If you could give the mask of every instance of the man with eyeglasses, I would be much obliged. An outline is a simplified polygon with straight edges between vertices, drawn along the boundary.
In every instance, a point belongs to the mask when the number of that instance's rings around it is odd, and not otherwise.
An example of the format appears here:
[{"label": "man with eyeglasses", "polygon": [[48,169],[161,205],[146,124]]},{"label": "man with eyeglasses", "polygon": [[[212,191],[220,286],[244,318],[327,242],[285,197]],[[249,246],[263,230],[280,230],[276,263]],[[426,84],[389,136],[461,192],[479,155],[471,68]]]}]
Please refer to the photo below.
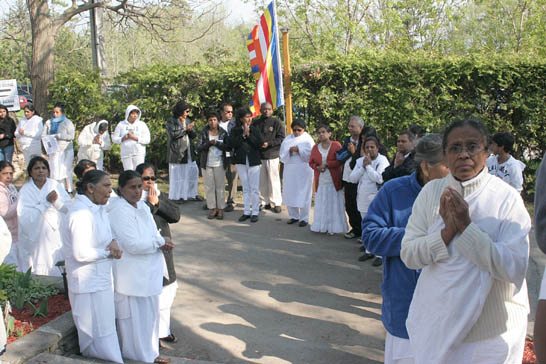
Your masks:
[{"label": "man with eyeglasses", "polygon": [[397,142],[397,152],[395,157],[391,163],[382,174],[384,184],[391,179],[412,174],[416,170],[417,166],[416,162],[414,160],[413,149],[416,137],[411,131],[405,130],[398,135]]},{"label": "man with eyeglasses", "polygon": [[285,129],[280,120],[276,118],[272,117],[273,112],[273,108],[270,103],[266,102],[260,105],[262,116],[253,122],[263,135],[264,143],[260,150],[261,154],[260,181],[260,197],[261,205],[266,209],[270,209],[276,213],[280,213],[282,201],[281,186],[279,171],[279,164],[280,146],[285,137]]},{"label": "man with eyeglasses", "polygon": [[[228,186],[228,193],[226,205],[224,212],[230,212],[234,210],[234,197],[236,196],[238,183],[237,182],[238,173],[237,172],[236,166],[232,161],[232,155],[230,150],[226,150],[226,157],[227,165],[225,170],[226,178]],[[227,132],[229,137],[231,130],[235,125],[235,120],[233,116],[233,106],[229,103],[223,103],[220,110],[221,120],[219,126]]]}]

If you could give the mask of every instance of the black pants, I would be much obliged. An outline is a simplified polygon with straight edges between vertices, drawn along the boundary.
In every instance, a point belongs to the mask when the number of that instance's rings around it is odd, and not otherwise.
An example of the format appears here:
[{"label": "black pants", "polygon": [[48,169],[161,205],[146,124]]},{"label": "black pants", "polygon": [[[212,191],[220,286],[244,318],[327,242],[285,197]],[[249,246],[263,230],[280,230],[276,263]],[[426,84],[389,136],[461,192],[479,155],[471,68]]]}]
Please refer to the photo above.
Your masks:
[{"label": "black pants", "polygon": [[345,205],[346,211],[349,217],[349,223],[351,227],[353,233],[360,237],[362,233],[361,226],[361,216],[358,210],[357,205],[357,196],[358,184],[344,182],[344,187]]}]

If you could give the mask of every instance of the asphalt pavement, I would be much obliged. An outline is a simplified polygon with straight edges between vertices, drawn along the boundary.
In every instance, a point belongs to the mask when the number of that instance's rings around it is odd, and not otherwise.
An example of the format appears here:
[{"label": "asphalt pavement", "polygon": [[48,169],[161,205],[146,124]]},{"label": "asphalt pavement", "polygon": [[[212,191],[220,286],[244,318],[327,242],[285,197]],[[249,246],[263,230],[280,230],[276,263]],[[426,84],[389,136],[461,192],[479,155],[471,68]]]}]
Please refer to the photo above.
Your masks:
[{"label": "asphalt pavement", "polygon": [[240,206],[233,212],[225,213],[225,220],[207,220],[207,212],[202,209],[203,202],[188,202],[180,206],[182,217],[180,222],[171,226],[175,247],[175,259],[179,288],[172,311],[172,331],[180,340],[161,350],[165,355],[225,363],[382,363],[385,332],[380,319],[381,309],[381,267],[371,267],[371,261],[363,263],[356,261],[360,254],[359,244],[340,235],[331,236],[311,232],[308,226],[287,225],[288,216],[285,209],[279,214],[264,210],[256,223],[236,221],[243,212]]}]

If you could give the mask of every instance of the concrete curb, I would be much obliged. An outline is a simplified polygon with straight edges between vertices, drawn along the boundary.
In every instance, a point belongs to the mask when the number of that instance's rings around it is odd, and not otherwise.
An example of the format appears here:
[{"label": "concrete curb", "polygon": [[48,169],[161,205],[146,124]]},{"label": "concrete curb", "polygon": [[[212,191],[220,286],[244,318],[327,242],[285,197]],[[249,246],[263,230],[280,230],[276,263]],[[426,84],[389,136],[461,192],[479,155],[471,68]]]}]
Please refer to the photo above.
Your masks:
[{"label": "concrete curb", "polygon": [[[30,360],[25,363],[28,364],[42,364],[46,363],[63,364],[87,364],[91,363],[102,364],[116,364],[112,362],[78,356],[74,355],[75,356],[65,357],[48,353],[43,353]],[[215,363],[206,361],[185,359],[181,358],[173,357],[169,357],[171,360],[171,364],[217,364]],[[127,364],[145,364],[145,363],[129,360],[123,361]]]},{"label": "concrete curb", "polygon": [[71,311],[69,311],[13,343],[7,345],[6,352],[2,357],[2,362],[8,364],[21,364],[34,357],[42,353],[59,351],[66,352],[73,352],[77,348],[76,333]]}]

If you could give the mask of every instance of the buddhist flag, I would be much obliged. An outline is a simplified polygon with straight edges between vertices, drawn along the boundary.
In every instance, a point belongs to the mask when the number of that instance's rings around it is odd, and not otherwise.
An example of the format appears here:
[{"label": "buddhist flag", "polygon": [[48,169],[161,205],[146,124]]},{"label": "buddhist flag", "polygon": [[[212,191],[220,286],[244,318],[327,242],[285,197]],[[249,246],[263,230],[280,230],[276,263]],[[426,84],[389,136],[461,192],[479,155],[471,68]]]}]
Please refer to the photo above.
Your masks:
[{"label": "buddhist flag", "polygon": [[273,0],[268,6],[263,14],[260,18],[259,24],[254,27],[247,40],[247,47],[249,52],[251,69],[256,81],[256,88],[250,104],[250,109],[255,117],[260,114],[260,105],[265,102],[271,103],[274,108],[284,105],[281,63],[280,58],[278,28],[276,10]]}]

